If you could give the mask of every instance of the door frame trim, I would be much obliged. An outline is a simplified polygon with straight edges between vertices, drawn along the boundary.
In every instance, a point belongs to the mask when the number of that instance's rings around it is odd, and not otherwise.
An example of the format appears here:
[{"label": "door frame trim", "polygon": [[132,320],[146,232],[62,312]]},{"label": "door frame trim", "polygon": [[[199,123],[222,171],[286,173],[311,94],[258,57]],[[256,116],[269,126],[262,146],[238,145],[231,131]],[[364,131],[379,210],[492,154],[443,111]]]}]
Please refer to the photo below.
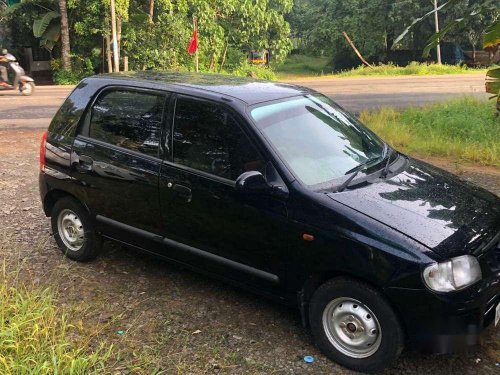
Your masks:
[{"label": "door frame trim", "polygon": [[229,267],[237,270],[268,281],[274,284],[280,284],[280,279],[277,275],[240,263],[198,248],[193,247],[161,236],[114,220],[101,215],[96,215],[96,220],[104,224],[116,227],[121,230],[129,232],[135,235],[143,237],[156,242],[160,242],[167,246],[170,246],[182,251],[208,260],[223,266]]}]

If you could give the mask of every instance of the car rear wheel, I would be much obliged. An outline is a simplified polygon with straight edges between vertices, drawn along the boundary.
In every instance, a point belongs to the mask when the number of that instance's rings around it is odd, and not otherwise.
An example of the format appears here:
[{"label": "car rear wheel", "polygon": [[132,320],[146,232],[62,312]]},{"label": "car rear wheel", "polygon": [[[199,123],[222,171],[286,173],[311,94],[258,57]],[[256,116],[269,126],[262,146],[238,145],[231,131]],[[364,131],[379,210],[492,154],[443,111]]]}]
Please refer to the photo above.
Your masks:
[{"label": "car rear wheel", "polygon": [[77,261],[87,261],[95,258],[101,246],[101,239],[95,231],[92,221],[88,213],[82,205],[72,198],[68,197],[64,197],[56,202],[51,213],[51,221],[54,237],[59,247],[66,256],[71,259]]},{"label": "car rear wheel", "polygon": [[396,314],[380,292],[368,285],[352,279],[342,278],[336,278],[325,283],[316,290],[310,302],[309,315],[311,330],[315,342],[323,353],[332,360],[346,367],[357,371],[368,372],[374,372],[379,371],[391,365],[399,356],[403,348],[404,338],[402,327]]}]

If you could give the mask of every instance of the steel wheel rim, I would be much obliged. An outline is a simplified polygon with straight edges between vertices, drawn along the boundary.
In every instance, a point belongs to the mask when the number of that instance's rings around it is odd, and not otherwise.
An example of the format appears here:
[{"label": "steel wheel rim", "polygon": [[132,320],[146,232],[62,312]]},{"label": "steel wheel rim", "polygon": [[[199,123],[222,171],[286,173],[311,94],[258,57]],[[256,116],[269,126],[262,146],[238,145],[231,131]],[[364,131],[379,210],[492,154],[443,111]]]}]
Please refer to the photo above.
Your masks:
[{"label": "steel wheel rim", "polygon": [[366,358],[374,354],[380,347],[382,336],[382,332],[378,320],[371,310],[365,305],[359,301],[352,298],[345,297],[341,297],[333,300],[325,307],[322,318],[323,328],[328,339],[333,346],[343,354],[353,358]]},{"label": "steel wheel rim", "polygon": [[64,244],[69,250],[73,251],[77,251],[81,249],[85,241],[85,234],[83,225],[81,221],[77,215],[72,211],[68,209],[65,209],[60,212],[58,216],[57,225],[59,236]]}]

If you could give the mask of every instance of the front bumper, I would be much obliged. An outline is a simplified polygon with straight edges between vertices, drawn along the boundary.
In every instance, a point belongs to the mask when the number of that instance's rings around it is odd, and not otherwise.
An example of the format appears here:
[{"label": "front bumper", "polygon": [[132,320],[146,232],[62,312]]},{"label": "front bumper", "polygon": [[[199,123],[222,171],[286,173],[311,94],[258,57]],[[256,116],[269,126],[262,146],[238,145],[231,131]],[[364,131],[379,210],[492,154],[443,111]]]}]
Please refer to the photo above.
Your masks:
[{"label": "front bumper", "polygon": [[399,312],[407,334],[409,347],[419,350],[440,354],[461,352],[474,345],[481,343],[481,332],[494,321],[496,304],[500,303],[500,289],[497,285],[495,294],[488,294],[487,298],[482,298],[472,306],[459,305],[438,299],[428,291],[390,288],[387,293]]},{"label": "front bumper", "polygon": [[483,280],[475,285],[458,292],[438,294],[425,289],[386,288],[385,292],[393,305],[398,311],[406,331],[410,347],[423,351],[444,354],[464,351],[468,347],[482,342],[481,332],[494,322],[496,306],[500,303],[500,248],[496,248],[479,258],[483,273]]}]

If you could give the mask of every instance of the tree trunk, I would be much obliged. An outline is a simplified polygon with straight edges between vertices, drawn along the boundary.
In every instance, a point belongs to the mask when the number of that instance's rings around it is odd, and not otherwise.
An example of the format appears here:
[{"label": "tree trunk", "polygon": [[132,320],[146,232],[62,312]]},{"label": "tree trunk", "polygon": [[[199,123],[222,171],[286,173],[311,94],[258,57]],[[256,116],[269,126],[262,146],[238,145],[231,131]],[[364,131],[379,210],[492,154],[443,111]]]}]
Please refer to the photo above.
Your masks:
[{"label": "tree trunk", "polygon": [[149,11],[148,20],[149,24],[153,23],[154,10],[155,0],[149,0]]},{"label": "tree trunk", "polygon": [[476,49],[475,44],[472,44],[472,56],[473,62],[475,65],[476,59]]},{"label": "tree trunk", "polygon": [[61,29],[61,48],[62,68],[65,70],[71,70],[71,58],[70,54],[71,54],[69,34],[69,29],[67,11],[67,5],[66,0],[59,0],[59,4]]},{"label": "tree trunk", "polygon": [[214,70],[215,66],[215,51],[213,51],[211,57],[210,61],[209,70],[210,71]]},{"label": "tree trunk", "polygon": [[110,0],[111,25],[112,34],[113,56],[113,64],[114,72],[119,72],[119,62],[118,47],[117,38],[116,23],[116,19],[115,0]]},{"label": "tree trunk", "polygon": [[344,36],[348,43],[354,51],[359,58],[364,64],[370,68],[373,68],[373,66],[368,63],[363,57],[354,44],[346,32],[343,32],[343,36]]},{"label": "tree trunk", "polygon": [[226,42],[225,48],[223,54],[222,59],[219,69],[220,72],[223,68],[226,60],[226,58],[228,47],[228,42]]},{"label": "tree trunk", "polygon": [[116,21],[117,35],[118,53],[118,60],[120,63],[121,59],[121,44],[122,26],[122,20],[120,16],[117,16]]},{"label": "tree trunk", "polygon": [[106,41],[106,54],[107,60],[108,72],[111,73],[113,72],[113,64],[111,50],[111,44],[109,34],[106,33],[105,39]]}]

